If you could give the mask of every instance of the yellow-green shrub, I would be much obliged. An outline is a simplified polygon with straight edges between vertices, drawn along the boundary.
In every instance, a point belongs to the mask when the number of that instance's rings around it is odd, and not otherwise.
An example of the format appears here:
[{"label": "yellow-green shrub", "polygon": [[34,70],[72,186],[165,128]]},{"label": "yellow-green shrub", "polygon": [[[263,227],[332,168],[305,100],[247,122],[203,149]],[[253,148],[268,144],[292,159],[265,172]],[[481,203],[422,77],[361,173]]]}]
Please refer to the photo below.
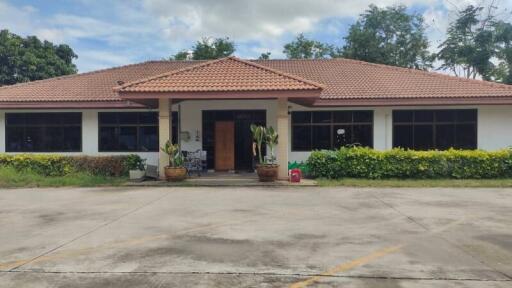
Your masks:
[{"label": "yellow-green shrub", "polygon": [[[75,172],[83,172],[99,176],[119,176],[126,175],[130,169],[137,169],[132,165],[140,161],[140,157],[136,155],[108,156],[66,156],[50,154],[0,154],[0,167],[11,167],[19,171],[31,171],[38,174],[48,176],[63,176]],[[133,161],[136,157],[138,161]]]},{"label": "yellow-green shrub", "polygon": [[343,148],[333,151],[313,151],[307,162],[312,177],[323,177],[333,179],[348,177],[373,179],[392,178],[451,178],[462,179],[499,178],[512,177],[512,151],[507,149],[489,152],[480,150],[461,150],[433,151],[418,151],[398,149],[387,151],[379,151],[368,148],[355,147],[351,148]]}]

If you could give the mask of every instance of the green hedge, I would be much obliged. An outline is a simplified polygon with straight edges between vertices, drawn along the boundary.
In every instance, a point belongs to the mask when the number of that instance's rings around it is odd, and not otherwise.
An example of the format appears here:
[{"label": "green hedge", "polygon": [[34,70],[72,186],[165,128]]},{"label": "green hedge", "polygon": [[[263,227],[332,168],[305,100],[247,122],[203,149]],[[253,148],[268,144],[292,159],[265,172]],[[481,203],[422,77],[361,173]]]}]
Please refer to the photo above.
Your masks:
[{"label": "green hedge", "polygon": [[130,169],[135,169],[142,161],[138,155],[106,156],[68,156],[45,154],[0,154],[0,167],[11,167],[19,171],[31,171],[41,175],[50,176],[62,176],[77,172],[83,172],[98,176],[123,176],[127,175]]},{"label": "green hedge", "polygon": [[379,151],[368,148],[353,147],[355,148],[344,148],[334,151],[313,151],[307,161],[311,176],[335,179],[347,177],[374,179],[397,178],[440,178],[473,179],[506,178],[512,177],[512,151],[508,149],[490,152],[479,150],[418,151],[395,149],[388,151]]}]

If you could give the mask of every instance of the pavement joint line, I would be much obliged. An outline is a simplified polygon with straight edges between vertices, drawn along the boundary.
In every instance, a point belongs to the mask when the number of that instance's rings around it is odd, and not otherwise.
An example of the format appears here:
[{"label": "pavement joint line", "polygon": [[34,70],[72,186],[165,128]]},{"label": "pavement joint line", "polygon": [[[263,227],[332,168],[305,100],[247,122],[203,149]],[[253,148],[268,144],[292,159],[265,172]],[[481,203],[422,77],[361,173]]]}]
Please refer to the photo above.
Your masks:
[{"label": "pavement joint line", "polygon": [[96,275],[107,274],[127,275],[131,274],[138,275],[217,275],[240,275],[245,276],[249,275],[258,276],[298,277],[306,277],[321,276],[325,278],[338,278],[361,279],[401,280],[424,281],[463,281],[486,282],[512,282],[512,279],[489,279],[473,278],[428,277],[410,277],[382,276],[360,275],[341,275],[337,274],[329,275],[325,275],[317,273],[286,273],[264,272],[221,272],[199,271],[50,271],[32,270],[28,269],[26,270],[4,271],[0,271],[0,273],[10,274],[8,273],[17,274],[15,273],[21,274],[25,273],[30,274],[86,274]]},{"label": "pavement joint line", "polygon": [[168,196],[171,192],[170,190],[163,195],[156,198],[121,215],[111,220],[101,224],[94,228],[71,239],[37,256],[32,258],[27,261],[22,262],[14,267],[10,268],[11,271],[17,269],[38,259],[56,251],[61,248],[97,231],[100,229],[120,220],[121,219],[146,207]]},{"label": "pavement joint line", "polygon": [[[463,253],[467,255],[471,258],[495,272],[505,277],[510,280],[512,280],[512,276],[506,273],[501,271],[475,256],[464,249],[459,245],[440,235],[436,235],[436,237],[444,241],[450,245],[456,248]],[[440,229],[440,231],[432,231],[431,229],[417,221],[412,217],[402,212],[373,193],[370,194],[384,204],[412,222],[421,227],[427,231],[432,232],[432,234],[437,234],[447,229]],[[461,222],[465,222],[462,219]],[[451,226],[453,225],[448,225]]]},{"label": "pavement joint line", "polygon": [[417,221],[412,217],[402,212],[392,205],[383,200],[379,197],[373,193],[370,193],[372,196],[386,206],[390,208],[399,214],[406,218],[411,222],[419,226],[426,231],[430,231],[430,229],[425,225]]},{"label": "pavement joint line", "polygon": [[[33,263],[46,260],[52,260],[65,258],[71,256],[83,255],[89,251],[97,251],[104,248],[120,247],[126,245],[130,246],[139,244],[148,241],[164,238],[170,238],[189,233],[208,229],[244,223],[259,219],[260,215],[255,217],[243,220],[230,221],[213,224],[207,224],[180,230],[170,234],[160,234],[116,242],[87,248],[83,248],[69,251],[57,252],[49,255],[51,252],[55,252],[56,248],[52,251],[34,258],[17,260],[0,264],[0,272],[5,271],[1,269],[4,267],[11,267],[8,270],[15,270],[24,265],[29,263]],[[157,201],[164,197],[160,197]],[[273,211],[267,211],[267,213],[271,212]],[[12,268],[13,265],[17,267]]]}]

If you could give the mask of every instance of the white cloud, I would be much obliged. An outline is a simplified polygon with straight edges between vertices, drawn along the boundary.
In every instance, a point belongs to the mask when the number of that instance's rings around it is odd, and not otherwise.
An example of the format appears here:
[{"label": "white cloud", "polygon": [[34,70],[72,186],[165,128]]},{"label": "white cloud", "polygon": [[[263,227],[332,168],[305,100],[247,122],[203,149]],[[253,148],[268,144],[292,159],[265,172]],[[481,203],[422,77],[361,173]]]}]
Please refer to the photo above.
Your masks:
[{"label": "white cloud", "polygon": [[[55,42],[69,44],[79,56],[77,63],[80,71],[84,71],[150,59],[159,59],[188,48],[198,39],[205,36],[222,37],[229,36],[237,45],[237,56],[252,58],[257,57],[263,52],[270,51],[273,57],[282,57],[282,46],[298,33],[305,32],[313,37],[317,36],[340,40],[347,23],[353,22],[372,2],[382,7],[402,3],[409,6],[418,4],[428,8],[423,12],[428,26],[427,32],[434,50],[443,38],[448,24],[453,17],[448,11],[455,8],[453,2],[460,8],[471,2],[491,1],[487,0],[291,0],[113,0],[76,0],[69,5],[78,9],[68,10],[58,9],[59,13],[51,14],[44,9],[38,9],[38,2],[34,2],[34,6],[18,6],[14,0],[0,0],[0,29],[6,28],[16,33],[24,35],[36,35],[41,38]],[[512,8],[512,0],[500,0],[500,7]]]},{"label": "white cloud", "polygon": [[[205,0],[145,0],[143,6],[149,14],[153,15],[159,19],[162,26],[166,27],[166,35],[173,40],[186,38],[195,39],[202,36],[229,36],[240,41],[259,40],[269,37],[278,37],[288,33],[293,34],[312,31],[317,23],[323,19],[331,17],[346,17],[355,18],[372,3],[376,2],[380,6],[386,6],[396,4],[397,0],[382,0],[378,1],[366,0],[355,1],[323,0],[312,1],[308,0],[269,0],[249,1],[219,0],[215,1]],[[434,4],[437,0],[405,0],[401,2],[408,5],[417,4]]]}]

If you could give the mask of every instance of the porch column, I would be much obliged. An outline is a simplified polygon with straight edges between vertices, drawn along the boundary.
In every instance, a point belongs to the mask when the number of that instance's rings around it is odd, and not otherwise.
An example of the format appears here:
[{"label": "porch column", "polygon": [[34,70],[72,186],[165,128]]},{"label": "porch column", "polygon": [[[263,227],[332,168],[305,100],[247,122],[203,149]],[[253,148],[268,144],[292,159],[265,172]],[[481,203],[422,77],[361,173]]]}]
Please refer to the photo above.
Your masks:
[{"label": "porch column", "polygon": [[[163,147],[168,140],[172,139],[172,130],[170,129],[172,126],[172,113],[170,113],[172,106],[172,99],[159,99],[159,147],[161,147]],[[168,155],[161,151],[161,149],[159,148],[159,175],[161,179],[165,179],[165,172],[164,168],[169,165],[169,160]]]},{"label": "porch column", "polygon": [[278,177],[280,179],[286,180],[288,177],[288,157],[289,147],[288,143],[289,141],[289,126],[288,103],[288,98],[278,98],[277,103],[277,132],[279,136],[278,138],[277,151],[277,163],[279,164]]}]

